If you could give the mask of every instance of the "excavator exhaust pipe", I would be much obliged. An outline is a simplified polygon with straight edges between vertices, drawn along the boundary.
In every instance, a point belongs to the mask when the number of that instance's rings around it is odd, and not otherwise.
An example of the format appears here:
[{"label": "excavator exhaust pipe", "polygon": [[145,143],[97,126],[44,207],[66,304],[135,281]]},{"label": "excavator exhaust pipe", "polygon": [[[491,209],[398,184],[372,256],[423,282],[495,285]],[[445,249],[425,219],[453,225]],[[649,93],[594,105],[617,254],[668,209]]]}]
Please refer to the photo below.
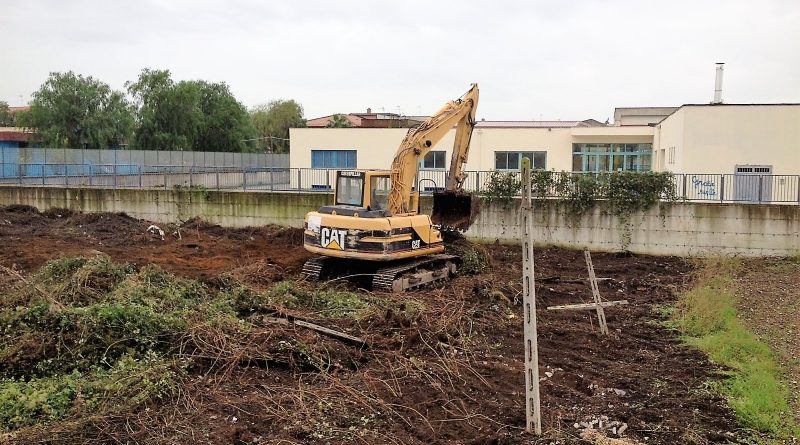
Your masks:
[{"label": "excavator exhaust pipe", "polygon": [[433,223],[442,226],[440,227],[465,231],[473,224],[479,212],[480,201],[471,194],[463,192],[451,191],[443,191],[433,193],[433,208],[431,218]]}]

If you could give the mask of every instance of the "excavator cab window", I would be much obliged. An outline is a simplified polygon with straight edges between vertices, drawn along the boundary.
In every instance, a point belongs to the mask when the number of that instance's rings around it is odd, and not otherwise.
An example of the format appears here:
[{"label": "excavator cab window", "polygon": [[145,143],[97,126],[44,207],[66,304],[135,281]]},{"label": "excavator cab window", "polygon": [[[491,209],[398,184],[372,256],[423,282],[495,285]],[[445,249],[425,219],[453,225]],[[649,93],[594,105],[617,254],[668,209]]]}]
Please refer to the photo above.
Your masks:
[{"label": "excavator cab window", "polygon": [[388,206],[388,199],[391,188],[391,182],[389,176],[370,176],[370,210],[386,210]]},{"label": "excavator cab window", "polygon": [[338,172],[336,188],[336,204],[342,205],[363,206],[364,176],[364,172]]}]

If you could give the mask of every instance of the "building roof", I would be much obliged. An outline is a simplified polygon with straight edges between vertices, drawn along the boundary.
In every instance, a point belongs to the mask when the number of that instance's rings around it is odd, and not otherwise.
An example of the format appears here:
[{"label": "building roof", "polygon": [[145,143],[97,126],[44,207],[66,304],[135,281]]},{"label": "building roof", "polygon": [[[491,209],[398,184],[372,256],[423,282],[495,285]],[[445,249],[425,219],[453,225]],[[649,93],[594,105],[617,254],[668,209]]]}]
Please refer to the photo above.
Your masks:
[{"label": "building roof", "polygon": [[[307,120],[306,126],[311,128],[326,127],[332,120],[335,115],[330,115]],[[362,118],[356,115],[352,114],[343,114],[344,117],[350,122],[353,127],[360,127]]]},{"label": "building roof", "polygon": [[24,111],[28,111],[26,110],[30,109],[30,106],[9,106],[8,108],[9,112],[14,113]]},{"label": "building roof", "polygon": [[568,128],[588,126],[593,126],[591,120],[583,121],[572,120],[566,121],[556,120],[558,121],[491,121],[481,120],[476,123],[476,128]]},{"label": "building roof", "polygon": [[24,128],[18,127],[0,127],[0,141],[27,141],[31,139],[33,135],[32,131]]},{"label": "building roof", "polygon": [[741,106],[800,106],[800,103],[712,103],[703,103],[701,104],[684,104],[678,108],[687,107],[708,107]]},{"label": "building roof", "polygon": [[673,115],[679,110],[685,107],[717,107],[740,106],[752,107],[761,106],[800,106],[800,103],[704,103],[700,104],[684,104],[676,108],[675,111],[662,119],[655,125],[660,124]]}]

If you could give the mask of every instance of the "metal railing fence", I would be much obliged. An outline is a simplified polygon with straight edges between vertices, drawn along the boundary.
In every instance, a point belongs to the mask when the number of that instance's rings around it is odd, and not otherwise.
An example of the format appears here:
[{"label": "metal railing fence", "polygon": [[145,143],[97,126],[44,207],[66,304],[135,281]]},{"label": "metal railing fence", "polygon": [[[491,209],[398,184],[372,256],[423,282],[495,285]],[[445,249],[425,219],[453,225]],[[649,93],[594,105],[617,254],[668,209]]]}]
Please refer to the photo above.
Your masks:
[{"label": "metal railing fence", "polygon": [[0,164],[47,165],[65,164],[70,165],[110,165],[114,164],[121,165],[185,166],[202,167],[211,167],[220,165],[246,167],[272,167],[289,168],[289,154],[259,153],[246,153],[199,151],[130,150],[124,149],[83,149],[28,147],[1,147],[0,152]]},{"label": "metal railing fence", "polygon": [[[224,190],[296,191],[327,192],[334,188],[337,169],[290,168],[284,167],[153,165],[126,164],[14,163],[0,165],[0,185],[118,188],[190,188]],[[675,196],[680,200],[715,202],[772,203],[800,204],[800,175],[714,174],[685,173],[672,175]],[[445,183],[446,170],[420,170],[416,182],[417,188],[423,194],[442,189]],[[463,188],[469,192],[485,192],[495,171],[469,171]],[[538,191],[538,195],[553,198],[563,197],[563,192],[552,188]],[[563,175],[578,176],[587,173],[547,172],[555,176]]]}]

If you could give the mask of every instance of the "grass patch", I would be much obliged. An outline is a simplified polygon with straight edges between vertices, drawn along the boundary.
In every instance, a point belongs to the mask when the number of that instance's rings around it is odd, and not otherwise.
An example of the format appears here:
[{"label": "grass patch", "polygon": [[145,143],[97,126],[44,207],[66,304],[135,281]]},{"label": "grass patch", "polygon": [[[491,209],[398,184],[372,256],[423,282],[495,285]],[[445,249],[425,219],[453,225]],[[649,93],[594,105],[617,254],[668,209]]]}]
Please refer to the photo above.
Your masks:
[{"label": "grass patch", "polygon": [[490,261],[489,256],[486,251],[481,248],[470,247],[461,253],[461,263],[458,269],[458,275],[477,275],[485,272],[490,269]]},{"label": "grass patch", "polygon": [[707,260],[702,267],[695,287],[682,295],[672,315],[672,321],[682,333],[688,343],[708,353],[711,360],[728,368],[725,379],[715,387],[724,395],[744,426],[779,439],[800,435],[800,427],[794,422],[788,402],[788,389],[782,381],[781,370],[770,348],[749,331],[737,317],[734,275],[741,266],[740,261],[729,259]]},{"label": "grass patch", "polygon": [[151,401],[171,396],[177,391],[176,374],[173,366],[155,354],[149,354],[139,359],[126,355],[109,368],[97,367],[83,373],[76,371],[71,373],[25,380],[19,379],[0,379],[0,425],[3,429],[12,430],[27,426],[60,420],[72,414],[95,412],[114,414],[130,412]]},{"label": "grass patch", "polygon": [[286,280],[275,284],[267,293],[268,302],[278,303],[290,309],[310,309],[328,318],[341,318],[345,317],[356,318],[362,318],[371,313],[373,309],[383,303],[380,299],[337,288],[319,288],[311,290],[303,287],[294,281]]}]

